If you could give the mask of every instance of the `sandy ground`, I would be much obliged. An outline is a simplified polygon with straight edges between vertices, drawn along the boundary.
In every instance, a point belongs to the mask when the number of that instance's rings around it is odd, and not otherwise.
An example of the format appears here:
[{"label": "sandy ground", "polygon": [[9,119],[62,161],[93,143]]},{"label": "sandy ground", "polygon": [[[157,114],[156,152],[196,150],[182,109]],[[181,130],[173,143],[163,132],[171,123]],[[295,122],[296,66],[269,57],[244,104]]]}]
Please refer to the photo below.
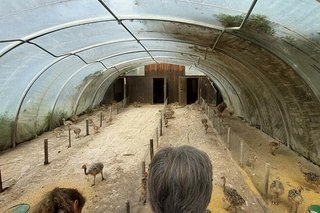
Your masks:
[{"label": "sandy ground", "polygon": [[[243,124],[239,119],[228,119],[224,122],[234,129],[234,133],[243,138],[257,153],[259,157],[254,171],[250,168],[240,168],[222,141],[223,135],[219,136],[213,128],[209,128],[206,135],[200,120],[206,116],[198,111],[198,107],[189,106],[175,109],[175,118],[169,120],[169,126],[163,129],[163,135],[159,140],[159,147],[156,146],[156,130],[160,117],[159,109],[163,107],[162,105],[145,105],[140,108],[128,107],[118,115],[114,115],[111,124],[104,121],[99,133],[85,136],[85,120],[74,125],[82,128],[81,138],[75,139],[72,134],[72,147],[68,149],[68,138],[66,133],[60,138],[56,138],[50,131],[31,141],[20,145],[15,149],[0,154],[0,163],[4,187],[9,187],[6,191],[0,194],[0,212],[4,212],[8,208],[19,203],[28,203],[33,207],[39,200],[43,194],[57,186],[62,187],[74,187],[79,189],[88,200],[82,212],[103,213],[109,213],[125,212],[125,202],[129,199],[132,212],[151,212],[148,205],[144,206],[138,203],[140,191],[141,161],[149,162],[149,139],[154,138],[156,150],[163,146],[175,146],[186,144],[194,146],[207,152],[211,159],[214,169],[214,187],[209,207],[214,213],[227,212],[224,207],[228,206],[223,201],[223,195],[220,176],[227,176],[227,184],[237,189],[248,203],[241,211],[251,213],[266,212],[265,203],[256,189],[260,190],[261,186],[260,173],[263,174],[264,164],[267,160],[271,163],[271,172],[272,176],[277,173],[285,183],[286,191],[291,186],[302,185],[307,187],[301,174],[295,164],[291,170],[287,165],[299,159],[307,166],[312,166],[303,159],[298,158],[294,153],[282,147],[275,157],[268,153],[262,146],[266,146],[271,139],[256,129]],[[94,178],[85,176],[81,166],[85,163],[89,164],[97,161],[104,162],[104,171],[105,181],[101,181],[100,174],[96,179],[96,185],[91,187]],[[306,202],[300,207],[299,212],[304,212],[310,200],[314,203],[320,203],[320,196],[310,188],[302,192]],[[280,206],[268,206],[269,212],[287,212],[286,195],[282,195]],[[43,166],[43,138],[49,138],[49,165]],[[98,124],[99,112],[90,117]],[[104,114],[108,117],[105,110]]]}]

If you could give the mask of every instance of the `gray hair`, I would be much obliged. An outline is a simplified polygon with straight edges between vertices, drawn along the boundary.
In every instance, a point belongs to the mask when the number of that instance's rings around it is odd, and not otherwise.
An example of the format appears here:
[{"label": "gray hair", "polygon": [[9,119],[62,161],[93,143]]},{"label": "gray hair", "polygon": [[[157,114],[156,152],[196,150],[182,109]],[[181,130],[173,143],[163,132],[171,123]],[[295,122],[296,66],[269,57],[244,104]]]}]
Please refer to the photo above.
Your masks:
[{"label": "gray hair", "polygon": [[210,201],[212,190],[212,166],[208,155],[204,152],[190,146],[182,146],[174,148],[172,147],[163,148],[156,153],[151,163],[149,172],[148,185],[152,210],[157,213],[204,213]]}]

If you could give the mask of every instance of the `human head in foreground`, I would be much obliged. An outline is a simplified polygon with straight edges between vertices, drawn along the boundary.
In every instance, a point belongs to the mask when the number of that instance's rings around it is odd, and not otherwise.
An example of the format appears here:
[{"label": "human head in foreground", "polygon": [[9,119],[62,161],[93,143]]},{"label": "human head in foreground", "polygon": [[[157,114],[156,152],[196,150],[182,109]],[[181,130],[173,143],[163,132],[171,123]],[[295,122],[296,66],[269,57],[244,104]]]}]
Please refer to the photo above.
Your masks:
[{"label": "human head in foreground", "polygon": [[212,190],[212,166],[208,155],[204,152],[190,146],[181,146],[179,147],[169,147],[159,150],[155,155],[151,163],[150,168],[148,182],[148,186],[150,197],[150,201],[153,212],[160,213],[204,213],[210,201]]},{"label": "human head in foreground", "polygon": [[83,207],[85,203],[85,199],[82,195],[77,189],[67,188],[58,188],[58,187],[47,193],[47,194],[43,200],[39,203],[34,213],[81,213]]}]

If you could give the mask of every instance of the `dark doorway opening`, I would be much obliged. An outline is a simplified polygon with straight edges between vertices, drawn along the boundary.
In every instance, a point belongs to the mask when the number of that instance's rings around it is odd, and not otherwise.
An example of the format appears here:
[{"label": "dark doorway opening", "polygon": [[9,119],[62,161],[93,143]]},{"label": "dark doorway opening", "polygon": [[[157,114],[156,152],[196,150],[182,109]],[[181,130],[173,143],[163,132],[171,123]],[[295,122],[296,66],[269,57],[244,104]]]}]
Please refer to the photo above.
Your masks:
[{"label": "dark doorway opening", "polygon": [[118,79],[114,82],[114,100],[118,102],[123,100],[124,96],[124,79],[122,78]]},{"label": "dark doorway opening", "polygon": [[197,101],[198,99],[198,78],[187,78],[187,104],[191,104]]},{"label": "dark doorway opening", "polygon": [[153,103],[155,104],[160,103],[164,103],[164,79],[162,78],[154,78],[153,81]]}]

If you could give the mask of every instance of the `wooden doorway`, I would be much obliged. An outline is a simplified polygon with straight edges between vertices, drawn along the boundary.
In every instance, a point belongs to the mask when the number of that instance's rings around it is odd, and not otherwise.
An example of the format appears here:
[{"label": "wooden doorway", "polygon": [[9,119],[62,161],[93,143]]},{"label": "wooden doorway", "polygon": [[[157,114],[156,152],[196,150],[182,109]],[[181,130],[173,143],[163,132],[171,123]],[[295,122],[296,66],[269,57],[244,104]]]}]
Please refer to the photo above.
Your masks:
[{"label": "wooden doorway", "polygon": [[187,104],[187,82],[185,77],[179,77],[179,105],[183,106]]},{"label": "wooden doorway", "polygon": [[198,99],[198,78],[187,78],[187,104],[191,104],[196,102]]},{"label": "wooden doorway", "polygon": [[164,103],[164,78],[154,78],[153,81],[153,104],[162,103]]}]

